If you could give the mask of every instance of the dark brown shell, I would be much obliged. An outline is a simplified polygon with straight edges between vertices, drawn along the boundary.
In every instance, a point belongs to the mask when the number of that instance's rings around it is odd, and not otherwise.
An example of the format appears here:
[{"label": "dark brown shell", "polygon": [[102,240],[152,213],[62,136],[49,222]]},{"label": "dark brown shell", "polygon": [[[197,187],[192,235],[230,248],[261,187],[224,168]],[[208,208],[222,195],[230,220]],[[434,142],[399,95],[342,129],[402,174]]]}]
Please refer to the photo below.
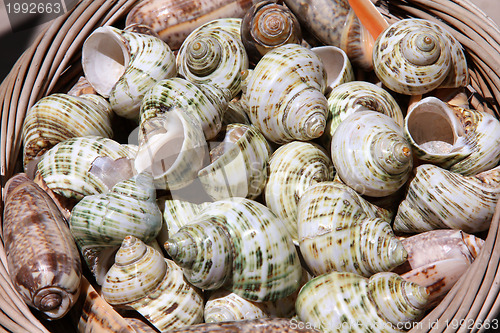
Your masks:
[{"label": "dark brown shell", "polygon": [[80,294],[81,264],[78,250],[62,215],[50,196],[24,174],[18,174],[10,179],[6,185],[3,233],[9,271],[14,285],[27,304],[46,314],[49,318],[56,319],[64,316],[74,304]]}]

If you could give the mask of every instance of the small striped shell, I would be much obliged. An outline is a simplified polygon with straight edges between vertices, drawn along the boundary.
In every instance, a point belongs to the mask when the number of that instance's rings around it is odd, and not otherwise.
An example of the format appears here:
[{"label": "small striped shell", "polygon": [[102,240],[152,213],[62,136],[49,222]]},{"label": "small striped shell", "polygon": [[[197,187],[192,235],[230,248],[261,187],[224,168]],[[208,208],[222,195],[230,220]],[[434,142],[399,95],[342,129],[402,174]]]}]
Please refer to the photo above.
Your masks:
[{"label": "small striped shell", "polygon": [[298,237],[297,230],[297,206],[300,199],[304,192],[311,186],[320,182],[333,180],[334,174],[333,164],[327,153],[318,145],[313,143],[295,141],[286,144],[278,148],[271,156],[269,163],[269,178],[266,185],[264,194],[266,204],[276,215],[282,219],[288,232],[293,240],[297,241]]},{"label": "small striped shell", "polygon": [[131,119],[137,119],[142,99],[146,92],[159,80],[165,79],[176,75],[175,57],[168,45],[161,40],[153,36],[121,30],[110,26],[97,28],[86,40],[82,49],[82,65],[85,76],[98,93],[104,97],[108,98],[113,110],[119,115]]},{"label": "small striped shell", "polygon": [[131,235],[136,237],[147,243],[153,241],[160,231],[162,220],[161,213],[156,203],[156,191],[153,185],[152,175],[144,173],[117,184],[108,193],[88,196],[81,199],[72,210],[69,222],[72,234],[81,252],[98,283],[102,284],[104,276],[109,268],[108,263],[101,257],[102,251],[106,255],[112,251],[117,250],[126,236]]},{"label": "small striped shell", "polygon": [[498,200],[500,196],[500,166],[474,176],[465,176],[428,164],[417,166],[415,176],[409,184],[408,191],[404,200],[400,203],[394,222],[394,228],[395,232],[413,233],[439,229],[460,229],[468,233],[484,231],[488,229]]},{"label": "small striped shell", "polygon": [[377,209],[346,185],[335,182],[323,182],[308,188],[300,199],[298,207],[298,231],[301,253],[309,269],[316,276],[334,271],[356,273],[368,277],[377,272],[388,271],[405,262],[407,254],[403,246],[394,234],[388,220],[381,218]]},{"label": "small striped shell", "polygon": [[170,260],[164,258],[161,253],[132,236],[127,236],[124,240],[115,257],[115,263],[108,272],[102,287],[103,298],[113,306],[127,306],[136,310],[161,332],[165,332],[169,329],[200,323],[203,319],[203,299],[200,292],[185,281],[182,274],[182,270]]},{"label": "small striped shell", "polygon": [[241,90],[242,79],[242,73],[247,70],[249,65],[248,58],[240,37],[241,19],[235,18],[228,18],[211,21],[194,30],[186,39],[182,44],[176,59],[179,75],[191,82],[199,84],[210,84],[230,91],[232,100]]},{"label": "small striped shell", "polygon": [[438,165],[451,171],[470,176],[490,169],[496,166],[500,160],[500,123],[497,118],[484,112],[452,106],[434,97],[427,97],[410,107],[405,122],[405,134],[414,150],[416,157],[426,162]]},{"label": "small striped shell", "polygon": [[193,223],[183,227],[164,244],[169,255],[183,268],[186,278],[196,286],[205,289],[216,289],[224,284],[227,289],[246,299],[259,302],[276,300],[290,295],[299,288],[302,271],[297,253],[280,220],[266,207],[254,201],[242,197],[213,202],[200,213]]},{"label": "small striped shell", "polygon": [[136,173],[147,172],[152,174],[155,186],[159,189],[168,189],[172,190],[182,188],[190,184],[196,178],[198,171],[202,168],[207,147],[202,127],[196,116],[187,110],[173,105],[167,112],[154,114],[142,114],[139,135],[139,147],[134,163]]},{"label": "small striped shell", "polygon": [[332,136],[331,150],[332,160],[339,177],[348,185],[363,195],[381,197],[394,193],[405,184],[409,177],[413,166],[411,146],[403,136],[403,130],[393,119],[386,115],[375,111],[358,111],[353,113],[340,123]]},{"label": "small striped shell", "polygon": [[214,138],[220,130],[222,125],[222,118],[225,110],[230,99],[229,93],[227,89],[220,89],[212,85],[206,84],[195,84],[181,78],[170,78],[172,79],[161,80],[151,88],[145,96],[141,105],[140,118],[140,122],[143,123],[150,118],[155,117],[168,112],[174,107],[178,107],[192,114],[202,125],[203,131],[207,140]]},{"label": "small striped shell", "polygon": [[324,95],[327,76],[322,62],[316,54],[305,47],[295,44],[286,44],[266,53],[251,72],[246,80],[246,85],[243,89],[245,102],[248,107],[250,120],[264,135],[270,141],[281,144],[295,140],[311,140],[322,135],[326,124],[327,102]]},{"label": "small striped shell", "polygon": [[42,155],[49,149],[58,143],[70,138],[91,135],[110,138],[113,134],[111,123],[113,114],[109,103],[103,98],[97,95],[84,95],[78,97],[57,93],[45,97],[41,99],[27,112],[22,131],[24,144],[23,155],[24,166],[26,171],[30,161]]},{"label": "small striped shell", "polygon": [[5,186],[5,204],[2,223],[2,239],[5,246],[6,262],[13,285],[24,301],[30,306],[35,308],[51,319],[58,319],[64,316],[74,305],[78,298],[80,292],[81,264],[78,251],[63,217],[56,205],[44,191],[24,174],[18,174],[9,179]]},{"label": "small striped shell", "polygon": [[438,88],[449,88],[467,86],[469,79],[467,65],[464,52],[459,42],[448,32],[439,25],[427,20],[413,18],[401,20],[388,27],[378,38],[374,46],[373,57],[374,69],[377,76],[389,89],[402,94],[413,95],[423,94]]},{"label": "small striped shell", "polygon": [[325,133],[320,139],[328,150],[331,144],[331,138],[339,124],[351,114],[357,111],[368,110],[376,111],[384,114],[394,119],[397,124],[402,127],[404,126],[404,117],[398,104],[392,95],[384,89],[374,84],[363,81],[352,81],[340,85],[333,89],[328,97],[328,107],[329,111]]},{"label": "small striped shell", "polygon": [[126,145],[122,145],[111,139],[90,136],[73,138],[69,139],[58,144],[45,153],[38,164],[38,171],[48,187],[57,194],[70,198],[81,199],[85,196],[103,193],[108,191],[111,187],[97,170],[102,165],[95,163],[109,159],[113,161],[132,159],[135,157],[136,152],[134,148]]},{"label": "small striped shell", "polygon": [[198,177],[204,188],[213,200],[219,200],[231,197],[244,197],[253,199],[260,195],[263,190],[267,180],[267,166],[271,153],[271,149],[265,137],[253,126],[238,124],[231,124],[226,127],[224,139],[215,146],[210,152],[211,163],[199,171]]},{"label": "small striped shell", "polygon": [[374,275],[368,279],[353,273],[332,272],[315,278],[306,284],[299,293],[296,305],[296,309],[300,319],[313,327],[317,328],[326,333],[351,331],[368,332],[383,332],[387,333],[404,332],[404,328],[419,320],[425,311],[428,297],[428,292],[425,288],[413,283],[405,281],[395,273],[382,272]]}]

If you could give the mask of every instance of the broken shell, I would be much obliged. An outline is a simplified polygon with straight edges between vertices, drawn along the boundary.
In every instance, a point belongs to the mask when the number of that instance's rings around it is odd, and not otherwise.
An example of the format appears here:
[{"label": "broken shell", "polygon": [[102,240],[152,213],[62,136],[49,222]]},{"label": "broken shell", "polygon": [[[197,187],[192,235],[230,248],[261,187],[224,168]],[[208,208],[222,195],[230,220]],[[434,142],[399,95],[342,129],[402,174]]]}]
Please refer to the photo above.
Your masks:
[{"label": "broken shell", "polygon": [[240,37],[241,19],[233,18],[228,18],[211,21],[194,30],[186,39],[183,43],[177,55],[176,60],[179,75],[191,82],[199,84],[208,84],[216,86],[222,89],[228,89],[231,94],[230,99],[234,98],[241,90],[242,78],[242,73],[248,69],[248,57]]},{"label": "broken shell", "polygon": [[311,186],[320,182],[333,180],[334,172],[333,164],[325,150],[315,143],[294,141],[286,144],[278,148],[271,156],[269,163],[269,178],[266,185],[264,198],[267,206],[284,222],[286,229],[293,241],[297,242],[298,238],[297,229],[297,206],[300,199],[304,192]]},{"label": "broken shell", "polygon": [[104,97],[108,98],[113,110],[119,115],[131,119],[138,119],[142,99],[147,91],[159,80],[176,76],[175,56],[166,43],[156,37],[122,30],[109,26],[97,28],[86,40],[82,49],[82,65],[85,76],[98,93]]},{"label": "broken shell", "polygon": [[378,272],[388,271],[392,269],[406,261],[407,254],[401,243],[394,234],[388,220],[381,218],[378,208],[369,203],[348,186],[335,182],[322,182],[308,188],[301,197],[298,206],[298,231],[301,253],[309,269],[316,276],[334,271],[355,273],[368,277]]},{"label": "broken shell", "polygon": [[80,292],[81,264],[78,251],[63,217],[52,199],[37,185],[24,174],[18,174],[9,179],[5,186],[5,201],[2,238],[4,242],[9,272],[13,285],[26,303],[40,311],[51,319],[57,319],[63,317],[73,306],[77,300]]},{"label": "broken shell", "polygon": [[267,139],[276,143],[284,143],[296,140],[310,140],[317,138],[323,134],[326,122],[327,106],[326,98],[323,94],[326,88],[326,72],[322,62],[316,54],[305,47],[295,44],[285,44],[265,54],[247,78],[246,85],[243,89],[244,93],[244,99],[249,111],[249,117],[254,125],[262,132]]},{"label": "broken shell", "polygon": [[417,321],[422,317],[427,306],[428,292],[425,288],[413,283],[406,281],[396,274],[387,272],[377,273],[368,279],[353,273],[332,272],[315,278],[305,284],[299,293],[296,304],[296,309],[300,319],[312,326],[326,332],[343,332],[347,330],[355,330],[375,332],[402,332],[400,328]]},{"label": "broken shell", "polygon": [[202,322],[203,318],[203,299],[200,292],[185,281],[182,274],[182,270],[170,260],[164,258],[161,253],[133,236],[126,236],[115,257],[115,263],[108,272],[102,287],[102,294],[104,299],[113,306],[124,307],[131,307],[140,313],[161,332],[165,332],[169,329],[186,326]]},{"label": "broken shell", "polygon": [[409,177],[412,169],[412,153],[410,145],[403,136],[403,130],[393,119],[386,115],[375,111],[358,111],[353,113],[340,123],[332,136],[331,150],[332,160],[339,177],[348,185],[361,194],[376,197],[386,196],[394,193],[405,184]]},{"label": "broken shell", "polygon": [[199,288],[211,290],[222,286],[246,299],[259,302],[276,300],[288,296],[299,288],[302,271],[296,250],[281,222],[268,208],[254,201],[243,198],[233,198],[212,203],[196,218],[195,222],[183,227],[164,244],[165,248],[174,261],[183,267],[184,274],[191,283]]},{"label": "broken shell", "polygon": [[466,86],[469,80],[466,58],[461,45],[454,37],[439,25],[427,20],[413,18],[400,20],[387,28],[378,38],[374,46],[373,57],[374,69],[377,76],[389,89],[402,94],[413,95],[423,94],[438,88],[450,88]]}]

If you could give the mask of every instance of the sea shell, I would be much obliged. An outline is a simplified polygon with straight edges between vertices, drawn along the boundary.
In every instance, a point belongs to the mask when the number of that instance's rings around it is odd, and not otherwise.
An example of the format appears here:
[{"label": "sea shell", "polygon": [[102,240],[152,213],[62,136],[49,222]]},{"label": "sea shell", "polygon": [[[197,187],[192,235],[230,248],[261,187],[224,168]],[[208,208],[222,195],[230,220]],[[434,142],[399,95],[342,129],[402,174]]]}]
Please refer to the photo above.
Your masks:
[{"label": "sea shell", "polygon": [[235,98],[234,98],[229,102],[226,110],[223,117],[223,126],[236,123],[237,124],[242,124],[251,125],[251,122],[248,116],[246,108],[244,104],[241,100],[241,95]]},{"label": "sea shell", "polygon": [[189,1],[153,0],[143,0],[133,7],[126,17],[126,27],[135,24],[142,24],[148,26],[159,35],[159,37],[169,45],[172,50],[178,50],[182,43],[191,32],[200,26],[212,20],[227,17],[234,18],[243,17],[252,4],[252,0],[203,0]]},{"label": "sea shell", "polygon": [[40,311],[50,319],[57,319],[62,317],[67,313],[77,300],[80,292],[81,264],[78,251],[63,217],[51,198],[37,185],[24,174],[18,174],[9,179],[5,186],[5,205],[3,215],[3,228],[2,237],[4,242],[9,272],[13,284],[17,291],[28,305]]},{"label": "sea shell", "polygon": [[246,299],[259,302],[276,300],[288,296],[299,288],[302,271],[297,253],[280,220],[266,207],[254,201],[242,197],[213,202],[200,213],[193,223],[183,227],[164,244],[169,256],[183,268],[185,277],[194,285],[200,288],[210,290],[217,289],[222,286]]},{"label": "sea shell", "polygon": [[339,124],[351,114],[357,111],[370,110],[379,112],[389,116],[400,126],[404,127],[404,117],[398,104],[392,95],[386,90],[368,82],[362,81],[351,81],[338,86],[331,91],[328,97],[328,107],[329,111],[327,119],[327,123],[324,135],[321,138],[322,143],[326,149],[331,149],[331,138]]},{"label": "sea shell", "polygon": [[386,115],[375,111],[358,111],[353,113],[339,124],[332,137],[331,150],[332,160],[339,177],[348,185],[361,194],[376,197],[386,196],[394,193],[405,184],[409,177],[412,169],[412,154],[411,147],[403,135],[403,130],[393,119]]},{"label": "sea shell", "polygon": [[160,81],[150,89],[144,98],[141,107],[140,120],[141,124],[150,118],[166,113],[175,106],[181,108],[190,113],[200,122],[206,139],[209,140],[215,137],[222,127],[222,118],[225,110],[230,99],[230,92],[226,89],[221,89],[209,84],[195,84],[181,78],[172,78]]},{"label": "sea shell", "polygon": [[113,306],[130,307],[136,310],[160,331],[165,332],[170,329],[200,323],[203,319],[203,299],[201,293],[184,280],[181,269],[170,260],[164,258],[161,253],[132,236],[126,236],[115,258],[115,263],[108,272],[102,287],[102,297]]},{"label": "sea shell", "polygon": [[320,46],[311,48],[312,51],[320,58],[327,74],[327,87],[324,94],[328,97],[333,89],[344,83],[350,82],[355,80],[354,71],[347,55],[342,49],[334,46]]},{"label": "sea shell", "polygon": [[322,136],[326,122],[327,104],[324,94],[326,87],[326,72],[322,62],[316,54],[305,47],[295,44],[285,44],[265,54],[248,77],[243,89],[245,102],[248,107],[250,120],[264,135],[268,139],[276,143],[284,143],[296,140],[309,140]]},{"label": "sea shell", "polygon": [[460,230],[452,230],[440,229],[421,233],[405,238],[401,241],[405,249],[408,253],[408,261],[393,271],[401,275],[404,279],[418,284],[427,288],[429,292],[429,304],[437,304],[447,293],[466,271],[474,260],[479,254],[485,241],[473,235],[465,233]]},{"label": "sea shell", "polygon": [[294,141],[286,144],[280,147],[273,153],[269,162],[269,178],[266,185],[264,195],[266,206],[270,208],[276,215],[282,219],[290,236],[295,242],[298,240],[297,225],[297,208],[299,200],[305,191],[311,186],[321,182],[333,180],[334,174],[333,164],[325,150],[315,143]]},{"label": "sea shell", "polygon": [[405,134],[413,148],[415,156],[425,162],[435,164],[454,172],[469,176],[488,170],[496,166],[500,160],[500,122],[492,115],[479,111],[452,106],[434,97],[426,97],[409,108],[405,121]]},{"label": "sea shell", "polygon": [[389,89],[402,94],[413,95],[423,94],[438,88],[449,88],[467,86],[469,77],[465,56],[461,45],[452,35],[436,23],[426,20],[413,18],[400,20],[389,27],[379,36],[374,46],[373,57],[374,69],[377,76]]},{"label": "sea shell", "polygon": [[369,203],[353,190],[347,186],[336,182],[322,182],[308,188],[301,197],[298,206],[298,231],[301,254],[312,273],[317,276],[335,271],[356,273],[368,277],[378,272],[388,271],[405,262],[407,257],[406,251],[391,229],[390,220],[383,219],[377,208]]},{"label": "sea shell", "polygon": [[198,177],[207,193],[215,200],[219,200],[231,197],[244,197],[252,199],[256,198],[263,190],[267,180],[267,166],[271,153],[271,149],[266,139],[255,127],[241,124],[231,124],[226,127],[224,139],[215,146],[210,152],[210,157],[211,163],[199,171]]},{"label": "sea shell", "polygon": [[124,238],[129,235],[136,237],[147,243],[151,242],[159,233],[162,223],[162,215],[156,203],[156,190],[153,185],[153,180],[151,174],[143,173],[115,185],[110,192],[103,194],[86,196],[73,208],[69,222],[72,234],[82,254],[95,277],[98,284],[102,284],[105,276],[112,263],[109,259],[120,246]]},{"label": "sea shell", "polygon": [[[136,152],[131,146],[122,145],[111,139],[91,136],[68,139],[56,145],[45,153],[38,164],[38,171],[49,188],[56,193],[65,197],[81,200],[84,196],[105,193],[117,182],[131,177],[130,170],[126,168],[118,169],[114,171],[115,175],[109,175],[101,171],[106,170],[111,170],[113,167],[103,167],[103,165],[109,161],[122,162],[126,167],[135,156]],[[110,176],[118,176],[114,180],[110,183]]]},{"label": "sea shell", "polygon": [[175,76],[177,72],[175,64],[175,56],[166,43],[156,37],[122,30],[109,26],[98,28],[87,38],[82,48],[82,65],[85,76],[98,93],[104,97],[108,98],[113,110],[120,116],[131,119],[137,119],[143,96],[157,81]]},{"label": "sea shell", "polygon": [[89,94],[98,94],[95,90],[84,76],[80,76],[77,82],[69,89],[67,93],[68,95],[77,97],[82,95]]},{"label": "sea shell", "polygon": [[439,229],[460,229],[468,233],[484,231],[488,229],[497,203],[500,196],[500,166],[473,176],[465,176],[428,164],[417,166],[415,176],[411,181],[405,198],[399,205],[393,228],[396,232],[413,233]]},{"label": "sea shell", "polygon": [[110,138],[113,134],[111,126],[111,122],[113,115],[110,105],[105,99],[97,95],[83,95],[78,97],[57,93],[45,97],[41,99],[29,109],[24,120],[22,132],[24,145],[23,154],[23,160],[25,171],[28,171],[28,164],[31,160],[38,161],[41,155],[58,143],[70,138],[91,135]]},{"label": "sea shell", "polygon": [[248,57],[240,37],[241,19],[233,18],[228,18],[211,21],[194,30],[186,39],[183,43],[176,58],[177,67],[180,76],[191,82],[199,84],[210,84],[230,91],[232,100],[241,90],[242,74],[249,68]]},{"label": "sea shell", "polygon": [[256,2],[246,13],[242,20],[241,27],[241,38],[251,62],[256,64],[264,54],[277,47],[288,43],[300,44],[302,40],[302,35],[300,25],[296,17],[287,7],[270,0]]},{"label": "sea shell", "polygon": [[299,293],[296,305],[296,309],[300,319],[312,326],[326,333],[333,332],[358,331],[369,332],[402,332],[423,316],[427,304],[428,292],[425,288],[413,283],[406,281],[396,274],[387,272],[377,273],[368,279],[353,273],[332,272],[313,279],[304,286]]},{"label": "sea shell", "polygon": [[142,112],[139,136],[139,147],[134,163],[136,173],[147,172],[152,173],[155,186],[159,189],[178,189],[189,185],[196,177],[199,170],[203,167],[207,146],[202,127],[196,116],[187,110],[174,105],[163,113],[154,114],[152,109],[148,109],[148,114]]}]

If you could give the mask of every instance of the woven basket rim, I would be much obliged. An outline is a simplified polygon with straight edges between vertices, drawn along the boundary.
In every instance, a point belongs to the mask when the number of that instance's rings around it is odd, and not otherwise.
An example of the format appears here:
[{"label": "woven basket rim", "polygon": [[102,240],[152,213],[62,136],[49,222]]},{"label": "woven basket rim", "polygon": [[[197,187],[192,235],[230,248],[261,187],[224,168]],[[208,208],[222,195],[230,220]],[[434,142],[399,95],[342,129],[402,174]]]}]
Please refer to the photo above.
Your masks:
[{"label": "woven basket rim", "polygon": [[[86,0],[79,2],[73,10],[55,20],[41,32],[30,48],[24,52],[0,86],[0,101],[2,108],[0,127],[1,131],[0,164],[1,183],[0,194],[2,198],[4,185],[14,172],[21,147],[21,127],[26,112],[38,99],[49,94],[75,79],[81,72],[79,55],[83,41],[96,27],[115,24],[140,0]],[[459,40],[467,51],[470,65],[471,81],[470,89],[475,92],[470,102],[474,108],[487,111],[500,118],[500,29],[486,14],[468,0],[372,0],[389,22],[410,16],[424,18],[441,24]],[[498,316],[500,309],[500,282],[500,271],[497,272],[500,259],[500,205],[497,206],[483,250],[468,270],[438,306],[423,319],[411,332],[424,331],[449,332],[465,330],[464,326],[455,323],[471,323],[471,331],[483,331],[486,327],[480,323],[490,322]],[[3,242],[0,243],[0,325],[14,332],[49,332],[22,301],[9,279]],[[3,200],[0,200],[0,212],[3,212]]]}]

